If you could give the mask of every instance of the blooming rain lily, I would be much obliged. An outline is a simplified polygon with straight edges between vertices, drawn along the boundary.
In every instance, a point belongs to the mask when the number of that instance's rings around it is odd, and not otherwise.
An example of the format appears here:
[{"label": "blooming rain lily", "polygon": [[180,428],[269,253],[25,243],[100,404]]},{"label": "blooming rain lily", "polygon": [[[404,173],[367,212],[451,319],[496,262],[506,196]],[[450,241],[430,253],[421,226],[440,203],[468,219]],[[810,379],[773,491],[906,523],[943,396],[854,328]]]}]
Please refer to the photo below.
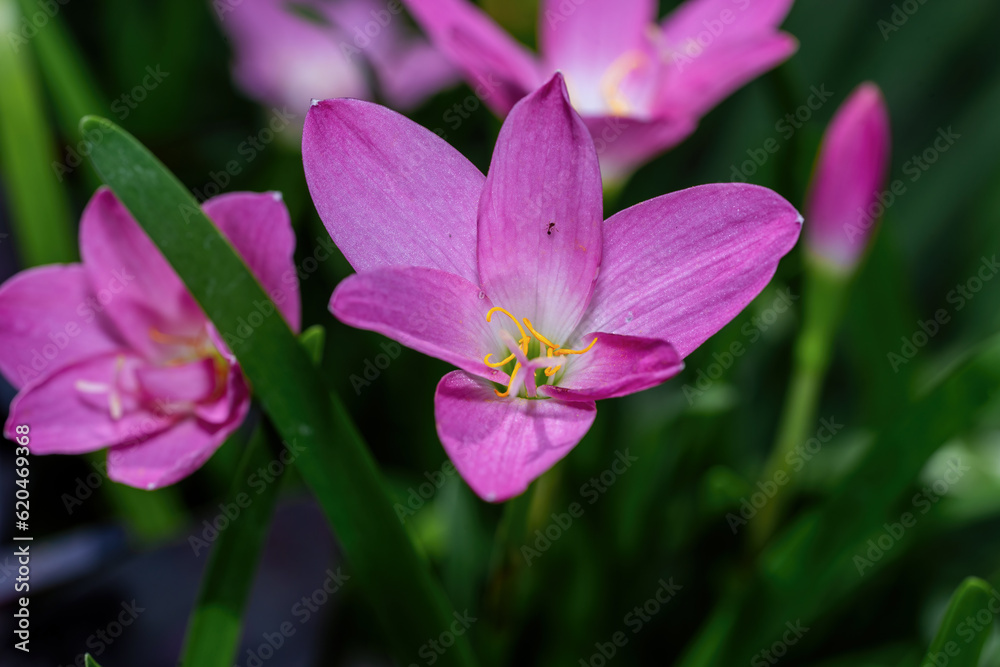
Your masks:
[{"label": "blooming rain lily", "polygon": [[[174,483],[199,468],[244,420],[250,404],[249,388],[221,332],[216,331],[172,268],[127,210],[108,189],[100,189],[85,208],[80,225],[81,264],[43,266],[20,272],[0,286],[0,371],[19,391],[12,403],[4,434],[13,440],[17,424],[29,425],[32,454],[77,454],[109,447],[107,472],[110,479],[148,490]],[[207,200],[202,207],[268,291],[292,329],[299,328],[300,309],[293,257],[295,240],[287,211],[278,193],[233,193]],[[269,304],[247,318],[274,316]]]},{"label": "blooming rain lily", "polygon": [[220,24],[232,41],[235,54],[233,74],[238,84],[248,95],[264,104],[287,107],[293,112],[304,110],[312,99],[330,97],[372,98],[375,94],[367,71],[372,70],[380,93],[391,106],[403,109],[415,107],[430,95],[459,81],[457,72],[445,57],[425,39],[404,28],[400,5],[372,0],[308,0],[297,4],[282,0],[244,0],[238,4],[215,3]]},{"label": "blooming rain lily", "polygon": [[380,106],[352,99],[315,102],[306,119],[303,141],[304,168],[312,197],[331,237],[357,272],[336,287],[329,308],[345,324],[371,330],[459,367],[440,381],[434,401],[438,436],[464,479],[484,500],[502,501],[518,494],[577,445],[595,419],[597,399],[622,396],[657,385],[680,371],[684,357],[744,308],[770,280],[780,259],[797,241],[802,218],[784,199],[764,188],[743,184],[707,185],[651,199],[603,220],[601,179],[595,147],[583,121],[571,107],[560,74],[515,105],[502,127],[487,177],[435,134]]},{"label": "blooming rain lily", "polygon": [[830,265],[844,271],[853,270],[867,246],[876,222],[883,212],[883,206],[879,199],[886,180],[891,142],[888,109],[880,89],[874,83],[864,83],[857,88],[837,111],[824,136],[806,203],[809,223],[805,238],[809,250]]},{"label": "blooming rain lily", "polygon": [[442,51],[453,59],[491,108],[503,117],[519,98],[536,89],[556,71],[563,73],[575,109],[581,114],[596,143],[605,180],[620,181],[645,162],[684,140],[696,127],[699,118],[736,89],[787,59],[798,48],[795,39],[777,30],[789,10],[793,0],[688,0],[658,25],[656,0],[540,0],[537,56],[528,51],[468,0],[404,0],[408,8]]}]

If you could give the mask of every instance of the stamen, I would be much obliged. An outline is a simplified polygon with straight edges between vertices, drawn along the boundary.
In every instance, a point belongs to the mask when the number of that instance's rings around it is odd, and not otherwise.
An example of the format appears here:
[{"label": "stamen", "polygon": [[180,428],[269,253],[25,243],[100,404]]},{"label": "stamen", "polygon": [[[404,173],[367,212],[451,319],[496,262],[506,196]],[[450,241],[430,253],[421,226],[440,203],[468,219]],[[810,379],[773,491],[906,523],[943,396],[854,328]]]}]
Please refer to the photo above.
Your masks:
[{"label": "stamen", "polygon": [[630,51],[623,54],[610,65],[602,76],[600,84],[602,95],[605,99],[613,115],[623,116],[629,114],[630,110],[629,103],[620,89],[621,85],[630,74],[646,63],[646,56],[639,51]]},{"label": "stamen", "polygon": [[150,339],[159,344],[174,345],[187,345],[196,346],[202,341],[198,338],[190,336],[178,336],[161,332],[154,327],[151,327],[148,334]]},{"label": "stamen", "polygon": [[555,355],[582,354],[590,350],[594,346],[597,341],[597,337],[595,337],[591,343],[583,350],[577,350],[567,349],[563,348],[556,350]]},{"label": "stamen", "polygon": [[[561,367],[561,365],[558,366],[545,368],[544,373],[546,377],[550,377],[554,375]],[[553,357],[553,348],[549,347],[547,351],[547,357]]]},{"label": "stamen", "polygon": [[521,367],[520,361],[515,366],[510,376],[510,380],[506,390],[502,393],[495,389],[494,390],[495,394],[499,397],[507,397],[510,393],[516,377]]},{"label": "stamen", "polygon": [[486,316],[487,322],[491,322],[491,317],[494,312],[501,312],[508,316],[515,324],[519,330],[523,339],[527,337],[524,330],[518,322],[518,320],[507,310],[501,307],[493,307],[488,312]]},{"label": "stamen", "polygon": [[501,367],[505,365],[515,358],[516,355],[512,353],[508,357],[503,360],[499,362],[490,362],[489,360],[493,353],[488,353],[484,358],[484,363],[489,367],[493,368],[497,368]]},{"label": "stamen", "polygon": [[534,337],[551,349],[555,349],[558,347],[534,329],[528,318],[523,318],[523,322],[527,327]]},{"label": "stamen", "polygon": [[96,394],[108,392],[110,388],[107,384],[94,382],[83,380],[79,380],[75,382],[74,386],[77,391],[88,394]]}]

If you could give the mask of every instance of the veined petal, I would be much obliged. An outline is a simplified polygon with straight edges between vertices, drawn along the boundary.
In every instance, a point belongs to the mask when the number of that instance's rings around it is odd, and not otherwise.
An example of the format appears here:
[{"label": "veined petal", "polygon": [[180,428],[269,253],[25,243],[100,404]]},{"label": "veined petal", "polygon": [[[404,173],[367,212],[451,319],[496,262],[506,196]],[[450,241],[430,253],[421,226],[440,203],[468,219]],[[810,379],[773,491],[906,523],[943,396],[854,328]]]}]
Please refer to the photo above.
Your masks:
[{"label": "veined petal", "polygon": [[697,119],[689,115],[676,116],[664,116],[648,120],[618,116],[585,116],[584,121],[593,138],[600,162],[602,180],[606,184],[627,179],[635,170],[651,159],[685,140],[697,128]]},{"label": "veined petal", "polygon": [[491,502],[501,502],[522,493],[533,480],[545,472],[566,455],[583,437],[589,429],[596,415],[596,407],[593,402],[565,403],[556,399],[534,400],[515,398],[497,398],[489,383],[461,371],[455,371],[442,378],[435,395],[435,419],[439,436],[447,453],[463,478],[480,497]]},{"label": "veined petal", "polygon": [[62,266],[43,266],[22,271],[0,286],[0,370],[13,386],[20,388],[66,366],[123,347],[106,320],[94,308],[103,308],[89,287],[84,266],[75,264]]},{"label": "veined petal", "polygon": [[809,249],[828,261],[845,268],[855,264],[866,247],[875,225],[868,210],[875,204],[885,182],[890,154],[890,133],[888,109],[880,90],[875,84],[865,83],[858,87],[835,115],[825,134],[807,200],[806,208],[809,222],[806,232]]},{"label": "veined petal", "polygon": [[775,32],[750,36],[737,40],[728,40],[702,52],[696,52],[691,56],[677,56],[672,65],[667,68],[668,73],[655,105],[659,110],[701,116],[740,87],[786,60],[797,50],[798,42],[786,33]]},{"label": "veined petal", "polygon": [[246,415],[250,402],[248,398],[239,403],[228,419],[220,424],[213,424],[191,417],[181,420],[167,430],[135,443],[112,448],[108,453],[108,475],[111,480],[142,489],[155,489],[172,484],[188,476],[202,466],[223,443],[228,436],[239,427]]},{"label": "veined petal", "polygon": [[330,310],[341,321],[351,326],[378,332],[406,346],[496,382],[507,383],[506,373],[487,367],[483,360],[486,354],[499,352],[503,347],[494,331],[499,329],[486,321],[486,316],[493,305],[479,287],[462,278],[439,270],[413,267],[391,267],[368,271],[350,276],[338,285],[330,301]]},{"label": "veined petal", "polygon": [[530,317],[537,329],[558,343],[567,338],[587,307],[601,261],[602,188],[596,152],[587,128],[570,105],[562,78],[558,73],[550,81],[515,106],[500,131],[479,209],[478,238],[479,272],[481,283],[496,305],[503,306],[518,317]]},{"label": "veined petal", "polygon": [[660,384],[680,372],[684,365],[681,357],[670,343],[657,339],[601,333],[584,335],[585,345],[596,337],[598,341],[591,350],[577,357],[567,358],[565,371],[559,380],[558,386],[545,385],[538,389],[541,394],[568,401],[591,401],[622,396],[644,390]]},{"label": "veined petal", "polygon": [[136,369],[144,363],[132,353],[124,351],[91,358],[64,368],[27,387],[18,394],[12,403],[5,429],[6,437],[13,439],[16,424],[29,424],[31,428],[30,450],[34,454],[73,454],[87,452],[157,433],[168,427],[176,420],[175,416],[147,409],[139,400],[135,376]]},{"label": "veined petal", "polygon": [[583,2],[567,2],[563,0],[544,0],[540,3],[539,24],[540,51],[546,71],[561,71],[572,93],[574,106],[582,113],[607,108],[607,90],[616,86],[615,66],[622,64],[631,56],[645,53],[650,29],[655,29],[657,5],[653,0],[636,0],[625,2],[618,0],[587,0]]},{"label": "veined petal", "polygon": [[404,0],[404,4],[432,41],[455,65],[463,70],[470,85],[485,104],[501,115],[506,114],[516,102],[543,82],[540,69],[533,55],[509,35],[487,15],[467,0]]},{"label": "veined petal", "polygon": [[356,100],[328,100],[312,105],[306,120],[302,150],[306,178],[313,201],[334,242],[357,272],[389,266],[415,266],[439,269],[476,282],[476,211],[485,178],[466,158],[432,132],[384,107]]},{"label": "veined petal", "polygon": [[605,224],[605,258],[590,309],[577,331],[597,331],[668,340],[683,358],[737,315],[770,281],[780,259],[793,247],[799,236],[802,218],[788,202],[767,188],[741,184],[718,184],[695,187],[648,200],[614,215]]},{"label": "veined petal", "polygon": [[92,291],[96,294],[107,316],[114,322],[117,330],[132,348],[152,359],[160,357],[161,349],[151,336],[152,331],[169,336],[196,337],[203,329],[206,319],[193,297],[156,247],[128,211],[107,188],[101,188],[88,203],[81,220],[80,248]]},{"label": "veined petal", "polygon": [[278,192],[258,193],[236,192],[215,197],[204,202],[203,210],[229,240],[281,312],[294,332],[298,332],[300,327],[300,307],[298,278],[294,261],[295,237],[287,209]]}]

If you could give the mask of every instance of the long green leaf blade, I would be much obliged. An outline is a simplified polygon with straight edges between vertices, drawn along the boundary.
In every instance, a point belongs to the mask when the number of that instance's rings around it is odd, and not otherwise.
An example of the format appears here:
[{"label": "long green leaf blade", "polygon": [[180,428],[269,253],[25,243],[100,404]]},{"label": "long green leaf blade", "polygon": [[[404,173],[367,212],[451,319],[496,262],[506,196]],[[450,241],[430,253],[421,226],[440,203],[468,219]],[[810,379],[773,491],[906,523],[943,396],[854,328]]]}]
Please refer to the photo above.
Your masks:
[{"label": "long green leaf blade", "polygon": [[[944,618],[924,660],[920,667],[933,667],[937,665],[946,664],[952,667],[977,667],[983,647],[992,630],[993,606],[995,606],[994,590],[986,581],[971,576],[962,582],[952,597]],[[967,619],[975,619],[984,611],[988,614],[989,622],[984,624],[974,621],[970,624]]]}]

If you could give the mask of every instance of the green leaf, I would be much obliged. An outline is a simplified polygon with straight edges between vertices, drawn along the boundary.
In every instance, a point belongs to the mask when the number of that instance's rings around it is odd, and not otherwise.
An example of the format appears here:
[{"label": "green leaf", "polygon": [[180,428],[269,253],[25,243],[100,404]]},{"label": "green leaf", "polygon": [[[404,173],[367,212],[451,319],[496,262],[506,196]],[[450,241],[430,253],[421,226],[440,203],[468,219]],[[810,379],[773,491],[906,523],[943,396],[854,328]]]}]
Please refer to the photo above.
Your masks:
[{"label": "green leaf", "polygon": [[46,112],[42,102],[30,49],[30,42],[19,33],[21,17],[16,0],[0,0],[0,34],[4,35],[0,49],[0,132],[0,168],[10,199],[12,223],[21,262],[28,266],[73,261],[76,257],[75,237],[66,196],[58,181],[57,173],[49,163],[56,153],[54,139],[46,124]]},{"label": "green leaf", "polygon": [[[276,310],[246,335],[246,317],[270,299],[226,240],[200,209],[192,196],[170,172],[130,135],[105,119],[90,117],[80,123],[85,132],[98,132],[103,139],[92,148],[91,158],[97,170],[167,258],[234,352],[260,403],[283,439],[298,451],[297,467],[334,527],[346,555],[351,583],[358,583],[379,616],[388,640],[402,663],[413,662],[424,643],[442,634],[453,622],[451,605],[399,522],[377,466],[337,396],[331,394],[305,352]],[[474,661],[466,634],[456,636],[455,645],[437,660],[442,665],[471,665]]]},{"label": "green leaf", "polygon": [[983,647],[992,630],[992,622],[981,625],[977,623],[967,623],[965,619],[974,618],[985,609],[992,619],[994,615],[990,606],[994,599],[995,592],[988,582],[971,576],[961,583],[952,597],[947,610],[936,635],[921,665],[925,667],[946,664],[950,667],[977,667]]},{"label": "green leaf", "polygon": [[91,656],[89,653],[85,655],[85,667],[101,667]]},{"label": "green leaf", "polygon": [[[253,581],[261,551],[278,494],[279,486],[285,466],[281,467],[271,484],[250,486],[250,479],[254,471],[269,465],[283,452],[279,438],[269,425],[262,425],[256,431],[245,451],[231,491],[223,503],[233,516],[225,515],[225,528],[221,528],[211,549],[198,599],[191,617],[181,665],[193,667],[224,667],[233,664],[241,633],[243,612]],[[187,540],[196,554],[209,547],[201,535],[193,534]],[[217,517],[208,520],[214,524]]]}]

